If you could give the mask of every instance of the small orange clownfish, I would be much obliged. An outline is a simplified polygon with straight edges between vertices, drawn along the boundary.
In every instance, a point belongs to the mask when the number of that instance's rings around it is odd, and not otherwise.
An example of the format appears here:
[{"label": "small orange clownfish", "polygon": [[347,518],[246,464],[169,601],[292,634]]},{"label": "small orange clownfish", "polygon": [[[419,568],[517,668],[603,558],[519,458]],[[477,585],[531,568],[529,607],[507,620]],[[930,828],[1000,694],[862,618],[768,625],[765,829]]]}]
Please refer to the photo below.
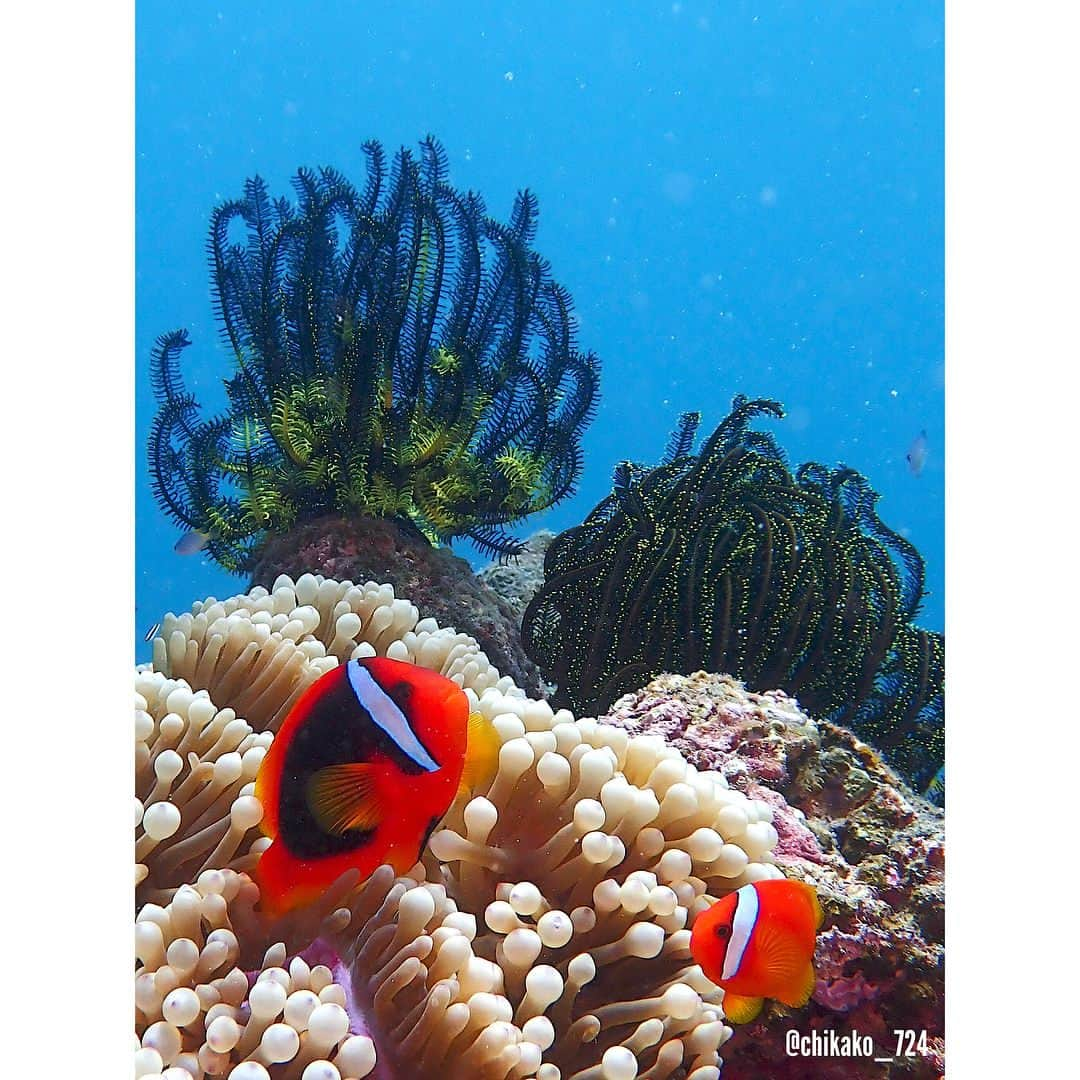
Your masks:
[{"label": "small orange clownfish", "polygon": [[261,765],[254,790],[264,809],[262,828],[273,841],[256,863],[255,876],[260,889],[262,910],[277,916],[314,900],[345,871],[358,867],[364,880],[383,862],[402,874],[416,863],[429,837],[461,788],[470,788],[495,774],[500,741],[492,725],[479,714],[470,714],[468,698],[460,686],[436,672],[393,659],[374,657],[351,660],[321,676],[303,693],[285,719]]},{"label": "small orange clownfish", "polygon": [[759,1013],[767,996],[794,1008],[807,1004],[815,984],[813,961],[816,933],[824,918],[814,887],[790,879],[772,879],[747,884],[720,900],[697,917],[692,928],[690,951],[706,976],[724,990],[723,1008],[726,1019],[742,1024],[752,1021]]}]

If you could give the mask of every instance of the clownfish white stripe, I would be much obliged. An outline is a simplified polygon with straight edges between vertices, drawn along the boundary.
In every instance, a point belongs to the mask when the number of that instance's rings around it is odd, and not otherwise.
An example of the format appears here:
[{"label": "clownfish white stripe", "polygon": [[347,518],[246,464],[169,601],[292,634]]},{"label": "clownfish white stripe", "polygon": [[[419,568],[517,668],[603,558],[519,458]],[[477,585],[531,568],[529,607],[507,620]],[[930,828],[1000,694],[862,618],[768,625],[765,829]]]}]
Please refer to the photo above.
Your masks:
[{"label": "clownfish white stripe", "polygon": [[736,905],[731,936],[726,949],[722,973],[722,980],[731,979],[736,975],[758,918],[759,902],[757,891],[751,883],[736,890]]},{"label": "clownfish white stripe", "polygon": [[435,772],[440,768],[424,747],[416,735],[403,712],[376,682],[368,670],[354,659],[347,663],[347,673],[350,684],[358,700],[377,726],[384,731],[407,756],[428,772]]}]

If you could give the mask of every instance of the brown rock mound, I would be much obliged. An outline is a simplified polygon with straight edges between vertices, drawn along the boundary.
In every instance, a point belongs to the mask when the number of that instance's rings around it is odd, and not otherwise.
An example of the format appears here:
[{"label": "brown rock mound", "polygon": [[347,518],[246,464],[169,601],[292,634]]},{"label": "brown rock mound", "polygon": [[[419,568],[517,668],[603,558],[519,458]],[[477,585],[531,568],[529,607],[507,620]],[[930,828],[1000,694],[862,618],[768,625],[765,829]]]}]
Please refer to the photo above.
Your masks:
[{"label": "brown rock mound", "polygon": [[392,583],[396,595],[406,597],[426,615],[435,618],[441,627],[450,627],[473,636],[501,674],[508,675],[531,695],[539,693],[539,672],[521,647],[517,616],[511,606],[476,577],[468,563],[447,548],[436,548],[410,523],[380,518],[328,516],[298,526],[288,533],[270,538],[259,554],[252,573],[251,584],[271,588],[279,573],[296,578],[308,572],[343,581]]}]

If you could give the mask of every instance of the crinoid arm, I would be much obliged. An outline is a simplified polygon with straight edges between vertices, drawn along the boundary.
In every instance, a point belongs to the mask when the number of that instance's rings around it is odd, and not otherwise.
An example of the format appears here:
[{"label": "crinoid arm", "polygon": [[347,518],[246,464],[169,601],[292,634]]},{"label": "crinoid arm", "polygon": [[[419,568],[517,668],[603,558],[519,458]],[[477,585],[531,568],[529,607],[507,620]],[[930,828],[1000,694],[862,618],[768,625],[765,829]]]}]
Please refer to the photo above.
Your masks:
[{"label": "crinoid arm", "polygon": [[482,198],[449,185],[446,152],[429,136],[416,155],[403,148],[390,161],[378,142],[364,144],[367,179],[359,189],[334,168],[300,169],[293,179],[293,199],[273,198],[261,177],[247,180],[242,196],[216,207],[206,242],[215,315],[235,367],[224,382],[229,407],[221,417],[204,421],[182,383],[180,358],[190,341],[185,330],[161,337],[151,359],[151,379],[159,410],[148,451],[156,499],[178,525],[208,533],[210,556],[237,570],[266,537],[323,514],[365,514],[407,519],[435,543],[467,538],[488,554],[509,558],[519,546],[503,529],[573,493],[582,468],[580,440],[596,409],[599,370],[595,356],[577,349],[570,294],[552,279],[548,263],[533,249],[539,204],[532,192],[521,191],[505,224],[488,217]]},{"label": "crinoid arm", "polygon": [[612,489],[580,525],[556,538],[546,552],[544,582],[523,615],[522,637],[527,651],[548,681],[557,685],[556,701],[585,713],[602,713],[621,695],[663,672],[715,671],[735,675],[754,690],[785,689],[813,714],[849,727],[879,748],[915,784],[925,787],[943,759],[943,637],[912,625],[923,591],[923,561],[916,549],[878,518],[876,492],[857,470],[807,463],[792,472],[773,434],[754,426],[755,419],[783,417],[779,402],[737,396],[728,415],[694,453],[695,413],[682,416],[660,465],[652,469],[625,461],[616,467]]}]

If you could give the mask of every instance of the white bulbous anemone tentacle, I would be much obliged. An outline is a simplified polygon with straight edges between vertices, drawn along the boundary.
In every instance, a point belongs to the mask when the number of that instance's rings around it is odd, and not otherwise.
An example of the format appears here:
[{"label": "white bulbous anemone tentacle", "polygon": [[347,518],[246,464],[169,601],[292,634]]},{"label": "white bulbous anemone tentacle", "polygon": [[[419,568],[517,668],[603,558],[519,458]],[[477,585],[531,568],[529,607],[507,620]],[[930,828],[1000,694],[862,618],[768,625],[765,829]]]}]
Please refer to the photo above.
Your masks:
[{"label": "white bulbous anemone tentacle", "polygon": [[[721,775],[696,770],[659,738],[641,737],[530,698],[492,666],[474,640],[425,618],[387,584],[354,584],[307,575],[222,601],[211,599],[163,619],[152,662],[135,672],[136,740],[137,1031],[137,1074],[176,1080],[175,1070],[246,1080],[352,1080],[385,1061],[390,1075],[597,1080],[682,1075],[701,1080],[719,1076],[720,1048],[731,1035],[721,1010],[722,994],[689,956],[689,927],[714,900],[748,882],[782,876],[771,855],[777,839],[770,807],[729,788]],[[497,773],[483,789],[461,795],[431,837],[418,865],[399,879],[385,866],[364,883],[342,880],[317,904],[271,924],[256,910],[258,888],[248,875],[266,846],[253,778],[275,732],[304,687],[345,659],[381,654],[439,671],[463,686],[473,708],[491,721],[501,741]],[[333,944],[367,1028],[355,1033],[326,1004],[344,1009],[344,987],[296,955],[317,938]],[[239,971],[261,970],[251,991],[268,982],[284,989],[265,989],[238,999]]]}]

